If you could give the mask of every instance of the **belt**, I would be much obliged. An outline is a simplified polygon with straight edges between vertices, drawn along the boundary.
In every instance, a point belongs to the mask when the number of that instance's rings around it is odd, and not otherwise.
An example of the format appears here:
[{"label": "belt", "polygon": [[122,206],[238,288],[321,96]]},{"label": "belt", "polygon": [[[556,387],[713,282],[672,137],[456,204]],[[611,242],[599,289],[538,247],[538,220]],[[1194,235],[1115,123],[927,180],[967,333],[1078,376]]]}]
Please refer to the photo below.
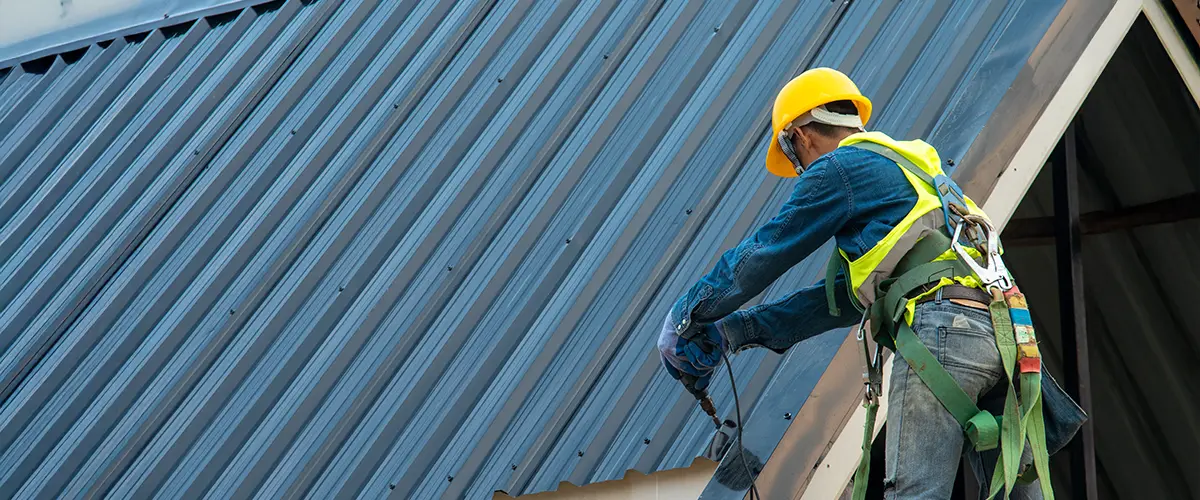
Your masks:
[{"label": "belt", "polygon": [[936,293],[923,297],[917,301],[918,304],[936,300],[966,300],[980,303],[985,307],[991,302],[992,298],[988,293],[982,290],[957,284],[952,284],[938,289]]}]

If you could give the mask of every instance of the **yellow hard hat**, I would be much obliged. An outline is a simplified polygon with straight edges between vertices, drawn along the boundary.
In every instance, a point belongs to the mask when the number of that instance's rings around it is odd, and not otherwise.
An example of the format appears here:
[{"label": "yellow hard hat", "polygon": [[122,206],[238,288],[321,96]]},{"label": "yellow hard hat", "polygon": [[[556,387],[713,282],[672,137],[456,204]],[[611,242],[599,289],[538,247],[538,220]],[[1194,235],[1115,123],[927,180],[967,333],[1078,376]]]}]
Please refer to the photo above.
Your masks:
[{"label": "yellow hard hat", "polygon": [[872,106],[870,100],[864,97],[852,80],[843,73],[834,69],[821,67],[808,70],[795,77],[780,90],[774,103],[772,118],[773,133],[766,159],[766,167],[770,173],[783,177],[794,177],[798,175],[792,162],[781,148],[779,140],[780,134],[792,121],[819,106],[836,101],[848,100],[854,102],[863,125],[870,119]]}]

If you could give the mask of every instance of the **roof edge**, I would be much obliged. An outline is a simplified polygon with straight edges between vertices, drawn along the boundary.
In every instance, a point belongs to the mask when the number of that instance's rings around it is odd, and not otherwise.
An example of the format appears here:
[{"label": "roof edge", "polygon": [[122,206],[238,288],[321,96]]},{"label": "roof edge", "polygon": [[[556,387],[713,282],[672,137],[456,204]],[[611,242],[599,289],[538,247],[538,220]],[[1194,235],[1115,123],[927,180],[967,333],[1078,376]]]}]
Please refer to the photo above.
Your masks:
[{"label": "roof edge", "polygon": [[90,46],[97,43],[114,40],[118,38],[146,33],[159,29],[178,25],[204,18],[228,13],[270,3],[278,0],[238,0],[232,2],[200,9],[157,20],[134,25],[130,27],[55,45],[23,54],[0,60],[0,70],[12,68],[25,63],[47,57],[56,56]]}]

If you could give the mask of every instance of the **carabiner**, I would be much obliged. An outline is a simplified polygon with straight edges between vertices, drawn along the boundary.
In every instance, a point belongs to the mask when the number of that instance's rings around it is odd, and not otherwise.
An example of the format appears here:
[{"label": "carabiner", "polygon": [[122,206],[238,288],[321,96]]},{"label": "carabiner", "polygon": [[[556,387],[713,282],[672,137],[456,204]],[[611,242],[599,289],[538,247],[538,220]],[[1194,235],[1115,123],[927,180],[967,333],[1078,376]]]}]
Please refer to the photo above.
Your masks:
[{"label": "carabiner", "polygon": [[[955,228],[951,246],[959,257],[972,271],[981,282],[985,289],[990,290],[997,289],[1002,292],[1010,290],[1014,285],[1011,275],[1004,264],[1000,252],[998,235],[993,226],[985,218],[973,215],[965,215]],[[986,237],[986,249],[979,249],[983,254],[984,264],[980,265],[966,250],[960,242],[963,228],[968,225],[972,225],[981,229]]]},{"label": "carabiner", "polygon": [[865,326],[868,315],[865,311],[856,331],[856,339],[862,349],[864,357],[864,365],[863,380],[866,387],[863,400],[867,404],[877,404],[882,396],[882,346],[876,343],[875,356],[872,357],[867,340]]}]

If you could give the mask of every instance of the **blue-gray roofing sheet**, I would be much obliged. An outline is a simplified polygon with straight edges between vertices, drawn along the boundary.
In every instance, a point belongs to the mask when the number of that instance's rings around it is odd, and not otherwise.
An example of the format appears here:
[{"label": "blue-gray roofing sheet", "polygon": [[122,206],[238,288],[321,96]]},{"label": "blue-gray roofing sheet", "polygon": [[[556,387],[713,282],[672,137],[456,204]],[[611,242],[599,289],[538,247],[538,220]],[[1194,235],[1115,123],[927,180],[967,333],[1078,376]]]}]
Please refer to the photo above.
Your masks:
[{"label": "blue-gray roofing sheet", "polygon": [[[876,127],[899,136],[926,136],[950,158],[964,153],[1062,2],[981,0],[965,1],[455,1],[283,0],[123,37],[0,70],[0,449],[0,496],[136,496],[488,497],[495,489],[517,494],[689,465],[711,432],[691,399],[659,369],[652,345],[669,304],[720,254],[774,213],[793,185],[767,176],[762,164],[773,92],[793,74],[818,63],[848,69],[877,104]],[[843,340],[833,331],[781,355],[751,350],[733,360],[748,419],[760,398],[794,385],[801,401]],[[817,280],[827,249],[789,272],[763,295],[769,300]],[[712,390],[720,408],[733,410],[728,384],[719,379]]]}]

